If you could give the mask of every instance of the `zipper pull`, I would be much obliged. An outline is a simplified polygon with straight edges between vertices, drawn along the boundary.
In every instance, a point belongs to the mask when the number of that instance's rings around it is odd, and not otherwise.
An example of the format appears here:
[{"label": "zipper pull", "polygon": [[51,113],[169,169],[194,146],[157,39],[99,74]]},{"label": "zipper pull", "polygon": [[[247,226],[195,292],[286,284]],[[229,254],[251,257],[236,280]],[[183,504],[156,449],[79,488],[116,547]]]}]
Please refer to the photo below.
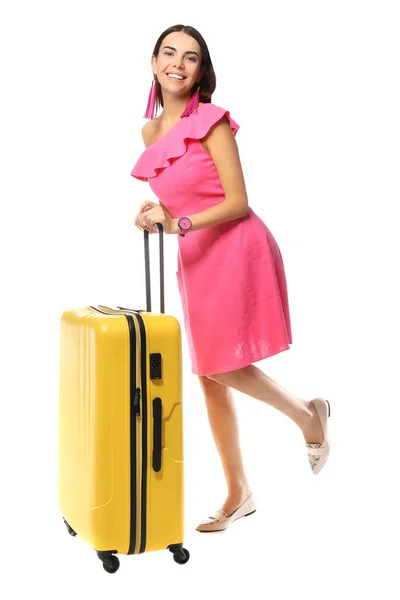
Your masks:
[{"label": "zipper pull", "polygon": [[140,417],[140,388],[136,388],[136,389],[133,401],[133,410],[137,417]]}]

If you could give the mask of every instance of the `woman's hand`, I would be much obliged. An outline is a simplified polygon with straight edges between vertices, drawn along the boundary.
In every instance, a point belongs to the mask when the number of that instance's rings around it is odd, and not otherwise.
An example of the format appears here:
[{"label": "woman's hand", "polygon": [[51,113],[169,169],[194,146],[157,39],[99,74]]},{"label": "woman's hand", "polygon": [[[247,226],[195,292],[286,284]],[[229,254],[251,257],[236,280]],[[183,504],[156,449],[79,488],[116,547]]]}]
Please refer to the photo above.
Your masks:
[{"label": "woman's hand", "polygon": [[148,226],[144,226],[143,221],[143,213],[147,211],[154,207],[159,205],[151,201],[145,201],[141,206],[138,213],[135,218],[135,226],[141,231],[147,230],[150,234],[154,233],[158,233],[159,231],[157,226],[153,226],[149,227]]},{"label": "woman's hand", "polygon": [[137,216],[135,222],[137,226],[137,219],[141,226],[151,232],[158,233],[158,228],[154,223],[161,223],[163,227],[163,232],[167,234],[172,234],[176,233],[176,226],[173,218],[169,211],[158,204],[150,201],[145,201],[140,208],[140,212]]}]

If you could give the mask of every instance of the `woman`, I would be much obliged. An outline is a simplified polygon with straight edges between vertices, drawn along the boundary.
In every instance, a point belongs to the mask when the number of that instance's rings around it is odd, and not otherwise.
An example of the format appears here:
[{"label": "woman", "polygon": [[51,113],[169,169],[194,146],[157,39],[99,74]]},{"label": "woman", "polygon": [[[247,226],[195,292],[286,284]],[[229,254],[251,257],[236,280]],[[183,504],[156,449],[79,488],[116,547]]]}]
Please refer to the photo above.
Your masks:
[{"label": "woman", "polygon": [[[299,426],[304,436],[310,466],[314,475],[320,471],[329,455],[328,419],[330,403],[320,397],[307,402],[287,392],[252,363],[288,349],[292,341],[289,308],[283,260],[277,243],[269,229],[248,205],[246,189],[235,136],[239,127],[228,111],[211,103],[211,98],[216,86],[216,78],[206,43],[197,30],[189,26],[176,25],[163,32],[156,43],[152,58],[153,81],[145,117],[152,119],[143,126],[142,135],[146,148],[130,174],[138,179],[149,182],[160,203],[144,201],[135,220],[136,227],[157,233],[156,223],[162,223],[165,234],[177,234],[179,244],[177,277],[182,303],[193,374],[197,374],[205,397],[210,425],[222,462],[228,488],[228,495],[222,507],[197,527],[198,532],[224,531],[235,519],[255,512],[256,506],[243,466],[239,440],[237,416],[231,388],[263,401],[283,412]],[[154,118],[155,105],[164,107],[161,116]]]}]

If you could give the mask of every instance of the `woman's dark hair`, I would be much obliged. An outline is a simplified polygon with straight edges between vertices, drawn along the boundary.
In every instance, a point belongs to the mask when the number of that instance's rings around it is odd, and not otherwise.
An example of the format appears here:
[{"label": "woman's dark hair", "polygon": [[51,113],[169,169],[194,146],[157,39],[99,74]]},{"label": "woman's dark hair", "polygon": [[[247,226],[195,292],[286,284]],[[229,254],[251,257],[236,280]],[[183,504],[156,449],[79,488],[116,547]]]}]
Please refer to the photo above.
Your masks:
[{"label": "woman's dark hair", "polygon": [[[211,103],[211,98],[216,86],[216,78],[214,70],[207,45],[201,34],[194,28],[188,25],[177,24],[167,29],[160,35],[153,50],[153,54],[157,59],[160,49],[161,43],[166,36],[173,32],[182,32],[194,38],[200,46],[202,57],[201,68],[205,66],[205,71],[199,82],[200,88],[200,96],[199,101],[205,103]],[[155,111],[157,112],[159,106],[163,107],[163,100],[161,88],[158,80],[156,80],[156,102]],[[196,83],[191,90],[191,95],[197,90]]]}]

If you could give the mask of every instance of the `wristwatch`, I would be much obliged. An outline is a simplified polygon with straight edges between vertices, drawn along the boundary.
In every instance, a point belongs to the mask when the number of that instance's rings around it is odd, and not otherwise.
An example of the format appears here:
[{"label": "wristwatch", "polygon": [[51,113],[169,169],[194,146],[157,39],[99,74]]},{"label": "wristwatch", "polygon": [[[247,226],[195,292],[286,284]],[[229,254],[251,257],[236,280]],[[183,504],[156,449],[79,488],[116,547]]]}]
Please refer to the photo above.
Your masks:
[{"label": "wristwatch", "polygon": [[[191,220],[187,217],[183,216],[185,217],[181,217],[178,222],[178,226],[181,230],[182,232],[186,232],[191,228],[192,224]],[[180,236],[184,237],[185,235],[185,233],[179,233]]]}]

